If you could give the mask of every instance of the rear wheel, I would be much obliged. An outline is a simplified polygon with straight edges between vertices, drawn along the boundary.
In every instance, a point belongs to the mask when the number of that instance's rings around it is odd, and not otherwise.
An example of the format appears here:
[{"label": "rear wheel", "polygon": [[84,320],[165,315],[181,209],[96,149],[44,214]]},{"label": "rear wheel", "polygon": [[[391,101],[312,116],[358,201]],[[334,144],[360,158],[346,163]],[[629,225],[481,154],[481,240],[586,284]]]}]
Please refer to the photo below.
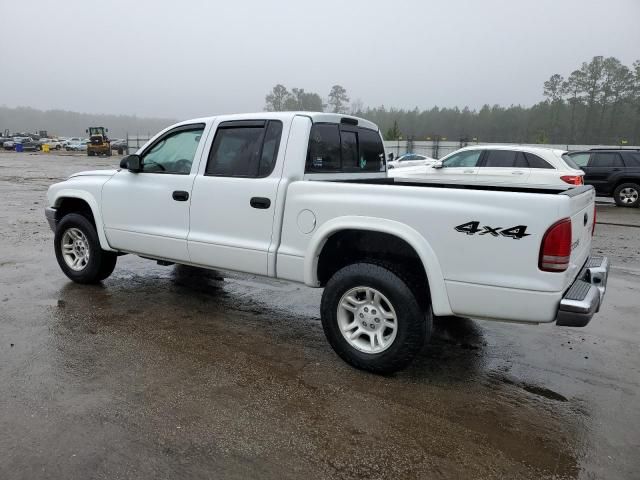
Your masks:
[{"label": "rear wheel", "polygon": [[65,216],[57,226],[54,241],[54,246],[57,260],[60,267],[67,277],[78,283],[96,283],[105,279],[113,272],[117,259],[117,253],[106,251],[101,249],[97,233],[92,223],[83,215],[73,213]]},{"label": "rear wheel", "polygon": [[618,206],[625,207],[636,207],[640,206],[640,185],[633,183],[624,183],[616,187],[613,194],[615,202]]},{"label": "rear wheel", "polygon": [[391,373],[406,367],[420,350],[430,336],[432,327],[432,317],[430,305],[421,306],[407,280],[398,273],[377,264],[363,262],[346,266],[340,270],[328,281],[322,296],[321,313],[323,327],[326,337],[337,354],[348,363],[357,368],[383,374]]}]

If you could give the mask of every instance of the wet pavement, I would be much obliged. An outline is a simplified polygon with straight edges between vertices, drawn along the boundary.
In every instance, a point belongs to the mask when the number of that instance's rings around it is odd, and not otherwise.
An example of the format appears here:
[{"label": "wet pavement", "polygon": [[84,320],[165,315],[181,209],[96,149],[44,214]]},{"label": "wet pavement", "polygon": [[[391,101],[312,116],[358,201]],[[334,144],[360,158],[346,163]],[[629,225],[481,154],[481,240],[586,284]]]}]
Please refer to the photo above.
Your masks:
[{"label": "wet pavement", "polygon": [[600,204],[594,249],[610,256],[613,264],[605,306],[586,329],[518,325],[457,319],[439,319],[433,339],[409,369],[387,378],[350,369],[333,353],[324,337],[318,314],[320,290],[261,278],[181,267],[163,267],[131,255],[120,258],[114,274],[100,286],[73,285],[58,269],[43,212],[47,185],[73,172],[118,164],[117,157],[99,159],[76,155],[39,155],[0,153],[0,386],[0,479],[185,478],[510,478],[639,478],[640,444],[640,229],[621,225],[639,224],[640,212]]}]

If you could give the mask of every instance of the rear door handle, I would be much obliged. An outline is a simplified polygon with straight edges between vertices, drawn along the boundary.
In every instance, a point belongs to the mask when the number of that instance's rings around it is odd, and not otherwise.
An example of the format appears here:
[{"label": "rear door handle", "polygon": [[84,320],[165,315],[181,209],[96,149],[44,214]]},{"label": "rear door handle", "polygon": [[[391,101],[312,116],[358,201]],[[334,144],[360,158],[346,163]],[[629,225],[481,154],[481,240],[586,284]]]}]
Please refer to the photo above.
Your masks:
[{"label": "rear door handle", "polygon": [[474,173],[474,170],[464,170],[464,173]]},{"label": "rear door handle", "polygon": [[189,198],[189,193],[186,191],[174,191],[172,195],[173,199],[177,201],[187,201]]},{"label": "rear door handle", "polygon": [[250,199],[250,203],[251,207],[259,209],[268,209],[270,206],[271,202],[269,198],[261,197],[253,197]]},{"label": "rear door handle", "polygon": [[512,174],[515,175],[524,175],[524,172],[520,171],[513,171]]}]

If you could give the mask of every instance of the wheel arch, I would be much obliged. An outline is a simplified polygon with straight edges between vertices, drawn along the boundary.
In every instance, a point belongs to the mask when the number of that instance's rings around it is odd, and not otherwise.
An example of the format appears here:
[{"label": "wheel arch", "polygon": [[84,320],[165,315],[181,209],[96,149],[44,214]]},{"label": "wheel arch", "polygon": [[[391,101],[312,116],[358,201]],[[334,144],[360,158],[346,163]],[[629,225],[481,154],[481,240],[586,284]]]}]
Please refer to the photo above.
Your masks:
[{"label": "wheel arch", "polygon": [[90,193],[80,190],[67,189],[58,192],[52,202],[50,202],[51,206],[57,210],[56,218],[58,222],[65,215],[69,213],[87,213],[87,210],[91,215],[90,219],[93,223],[99,238],[101,249],[109,251],[114,251],[109,245],[105,235],[102,219],[97,201]]},{"label": "wheel arch", "polygon": [[323,250],[332,236],[344,231],[376,232],[393,236],[406,243],[415,253],[420,260],[426,276],[430,292],[433,311],[436,315],[452,315],[443,275],[437,256],[425,238],[413,228],[403,223],[392,220],[373,217],[349,216],[336,218],[324,223],[315,233],[308,244],[304,261],[304,280],[307,285],[317,287],[321,286],[319,275],[319,261]]}]

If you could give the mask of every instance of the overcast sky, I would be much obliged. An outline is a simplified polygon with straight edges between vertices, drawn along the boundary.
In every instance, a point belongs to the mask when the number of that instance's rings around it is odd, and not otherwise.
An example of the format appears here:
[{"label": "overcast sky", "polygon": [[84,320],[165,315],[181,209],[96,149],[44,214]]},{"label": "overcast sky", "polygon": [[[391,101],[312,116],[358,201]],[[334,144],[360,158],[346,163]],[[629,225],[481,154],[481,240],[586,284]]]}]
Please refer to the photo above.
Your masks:
[{"label": "overcast sky", "polygon": [[365,105],[409,108],[439,106],[479,107],[486,103],[530,105],[542,99],[542,83],[553,73],[567,74],[595,55],[615,56],[628,65],[640,58],[640,0],[413,0],[323,0],[147,1],[137,0],[89,1],[0,0],[2,66],[0,72],[0,104],[96,113],[132,114],[180,119],[210,114],[263,110],[265,94],[277,83],[319,93],[324,99],[333,84],[344,85],[352,99],[361,99]]}]

